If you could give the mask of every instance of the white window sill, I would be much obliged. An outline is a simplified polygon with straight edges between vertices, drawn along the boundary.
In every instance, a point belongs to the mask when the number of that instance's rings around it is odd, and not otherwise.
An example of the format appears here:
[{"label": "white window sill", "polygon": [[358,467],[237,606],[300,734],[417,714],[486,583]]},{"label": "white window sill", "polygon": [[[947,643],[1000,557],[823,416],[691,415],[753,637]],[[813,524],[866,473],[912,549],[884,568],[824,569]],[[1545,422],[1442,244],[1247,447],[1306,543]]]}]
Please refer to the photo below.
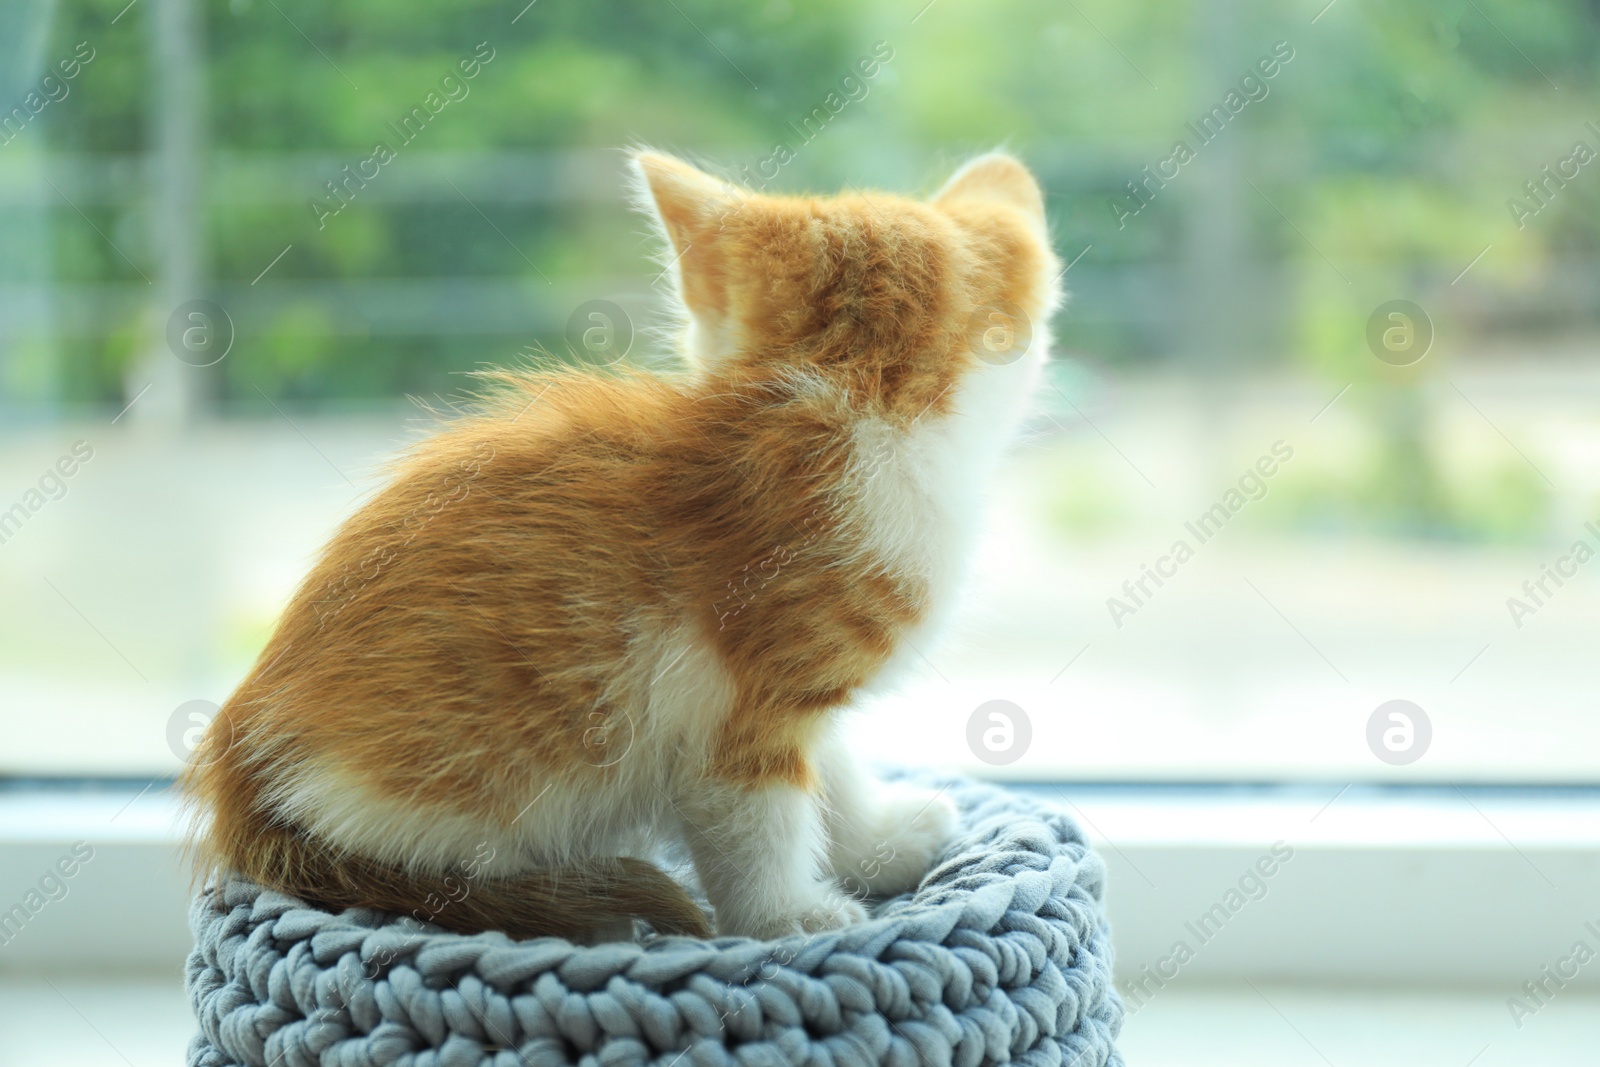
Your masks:
[{"label": "white window sill", "polygon": [[[1069,807],[1106,859],[1119,982],[1139,979],[1145,966],[1180,974],[1176,982],[1268,977],[1281,981],[1485,985],[1512,994],[1581,939],[1600,944],[1584,923],[1600,926],[1600,790],[1391,790],[1352,787],[1333,799],[1339,788],[1249,789],[1016,785]],[[94,846],[94,857],[67,882],[67,896],[47,903],[0,948],[0,975],[121,969],[176,973],[190,942],[185,917],[190,880],[178,857],[179,821],[170,791],[136,785],[0,790],[0,915],[19,902],[78,840]],[[1218,904],[1237,908],[1196,932],[1195,923]],[[1170,962],[1176,942],[1185,941],[1192,957],[1178,966]],[[1256,866],[1277,842],[1293,856]],[[1595,985],[1600,971],[1589,966],[1575,984]]]}]

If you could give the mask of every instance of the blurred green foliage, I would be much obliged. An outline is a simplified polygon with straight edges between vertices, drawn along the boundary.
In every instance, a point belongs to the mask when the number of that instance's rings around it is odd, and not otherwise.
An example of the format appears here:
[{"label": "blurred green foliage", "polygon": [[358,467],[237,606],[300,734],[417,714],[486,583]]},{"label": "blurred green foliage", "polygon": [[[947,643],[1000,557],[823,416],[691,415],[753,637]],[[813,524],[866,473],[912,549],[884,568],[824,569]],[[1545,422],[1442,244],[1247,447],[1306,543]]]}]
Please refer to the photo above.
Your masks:
[{"label": "blurred green foliage", "polygon": [[[1600,50],[1600,4],[1565,0],[1529,7],[1511,0],[1461,0],[1278,5],[1258,0],[1138,0],[1061,5],[1053,0],[911,3],[540,0],[517,15],[521,2],[370,0],[334,5],[302,0],[198,0],[205,32],[208,193],[203,204],[207,272],[218,294],[240,293],[238,352],[219,367],[216,401],[224,408],[262,404],[256,391],[304,408],[459,391],[459,373],[537,344],[562,353],[561,322],[579,300],[650,285],[643,227],[615,195],[620,146],[643,142],[685,152],[734,172],[765,157],[882,40],[895,59],[774,181],[774,190],[870,185],[926,190],[967,152],[1003,142],[1033,161],[1048,188],[1063,260],[1092,246],[1068,277],[1077,296],[1057,328],[1063,348],[1089,350],[1112,365],[1221,358],[1228,368],[1294,364],[1342,382],[1386,374],[1364,347],[1365,316],[1380,301],[1405,295],[1429,306],[1453,346],[1543,328],[1591,328],[1600,311],[1593,285],[1552,307],[1538,281],[1571,269],[1600,277],[1600,173],[1582,173],[1522,230],[1515,227],[1504,202],[1581,138],[1600,143],[1582,124],[1600,117],[1594,57]],[[137,157],[151,148],[150,4],[115,18],[127,0],[87,0],[59,8],[49,56],[89,39],[99,55],[47,126],[52,170],[62,182],[96,160],[116,191],[83,206],[102,238],[63,203],[50,207],[53,272],[59,283],[141,282],[111,242],[153,273],[149,180]],[[352,314],[344,283],[494,280],[499,303],[543,310],[515,329],[401,329]],[[55,392],[64,402],[120,403],[127,365],[160,326],[162,310],[105,300],[60,337]],[[1135,217],[1120,226],[1112,202],[1157,161],[1281,40],[1295,59]],[[309,203],[358,161],[483,41],[493,62],[321,230]],[[498,195],[457,196],[497,166],[512,168]],[[1460,287],[1449,280],[1488,244],[1495,249]],[[288,244],[294,248],[257,288],[250,281]],[[390,300],[421,307],[427,294],[400,288]],[[1207,223],[1218,215],[1233,220],[1219,242]]]}]

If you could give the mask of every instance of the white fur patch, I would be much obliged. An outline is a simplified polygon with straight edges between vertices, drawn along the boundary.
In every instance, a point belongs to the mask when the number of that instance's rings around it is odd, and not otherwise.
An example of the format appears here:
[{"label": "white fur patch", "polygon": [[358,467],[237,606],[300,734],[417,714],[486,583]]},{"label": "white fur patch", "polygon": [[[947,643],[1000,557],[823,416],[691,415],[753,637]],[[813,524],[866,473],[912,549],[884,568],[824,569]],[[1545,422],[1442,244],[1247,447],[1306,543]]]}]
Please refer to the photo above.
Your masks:
[{"label": "white fur patch", "polygon": [[851,464],[839,497],[848,535],[856,544],[855,562],[873,564],[926,585],[929,602],[922,622],[906,635],[888,663],[865,688],[877,693],[899,681],[918,663],[955,604],[970,555],[980,532],[985,490],[1000,457],[1025,416],[1050,346],[1048,330],[1036,328],[1028,351],[1014,363],[1002,365],[979,364],[955,384],[948,414],[922,416],[904,431],[878,418],[857,424]]},{"label": "white fur patch", "polygon": [[715,910],[719,934],[771,938],[835,928],[866,918],[861,904],[843,894],[835,882],[822,876],[829,843],[822,812],[815,796],[790,784],[776,784],[757,788],[709,783],[684,806],[684,835],[706,893]]}]

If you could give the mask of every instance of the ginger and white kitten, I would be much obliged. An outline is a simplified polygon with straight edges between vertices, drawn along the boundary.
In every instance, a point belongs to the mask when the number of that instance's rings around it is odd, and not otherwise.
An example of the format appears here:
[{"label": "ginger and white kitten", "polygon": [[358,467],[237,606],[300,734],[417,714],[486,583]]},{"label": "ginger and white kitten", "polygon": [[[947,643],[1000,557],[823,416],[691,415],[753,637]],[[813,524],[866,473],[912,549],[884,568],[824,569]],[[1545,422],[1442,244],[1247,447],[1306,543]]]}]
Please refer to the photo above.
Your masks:
[{"label": "ginger and white kitten", "polygon": [[367,906],[419,915],[456,930],[594,939],[648,920],[658,931],[709,935],[704,914],[680,885],[645,859],[666,842],[686,847],[722,934],[771,937],[835,927],[864,917],[858,897],[914,889],[953,832],[953,810],[942,797],[874,781],[835,733],[842,708],[916,659],[954,594],[985,486],[1045,361],[1057,279],[1039,187],[1023,165],[1000,153],[974,159],[928,202],[879,194],[816,198],[755,196],[664,155],[641,151],[632,158],[642,202],[659,224],[686,320],[688,370],[673,378],[636,372],[503,372],[485,411],[453,422],[402,459],[391,483],[344,524],[295,596],[255,667],[223,708],[185,774],[205,859],[325,907]]}]

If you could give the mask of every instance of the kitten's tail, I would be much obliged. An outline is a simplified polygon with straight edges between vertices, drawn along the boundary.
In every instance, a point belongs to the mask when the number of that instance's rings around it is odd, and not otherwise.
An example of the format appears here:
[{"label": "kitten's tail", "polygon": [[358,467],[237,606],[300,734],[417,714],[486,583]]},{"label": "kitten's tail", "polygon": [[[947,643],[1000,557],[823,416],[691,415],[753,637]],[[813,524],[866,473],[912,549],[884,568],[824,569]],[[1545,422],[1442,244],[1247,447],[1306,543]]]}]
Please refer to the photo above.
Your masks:
[{"label": "kitten's tail", "polygon": [[581,942],[623,928],[634,918],[647,920],[657,932],[708,938],[712,935],[703,912],[681,886],[653,864],[633,858],[600,859],[564,867],[542,869],[496,879],[490,859],[477,874],[428,875],[332,849],[296,828],[257,819],[247,833],[227,835],[232,841],[211,840],[224,864],[268,887],[328,909],[363,907],[411,915],[463,934],[499,929],[515,939],[558,937]]}]

